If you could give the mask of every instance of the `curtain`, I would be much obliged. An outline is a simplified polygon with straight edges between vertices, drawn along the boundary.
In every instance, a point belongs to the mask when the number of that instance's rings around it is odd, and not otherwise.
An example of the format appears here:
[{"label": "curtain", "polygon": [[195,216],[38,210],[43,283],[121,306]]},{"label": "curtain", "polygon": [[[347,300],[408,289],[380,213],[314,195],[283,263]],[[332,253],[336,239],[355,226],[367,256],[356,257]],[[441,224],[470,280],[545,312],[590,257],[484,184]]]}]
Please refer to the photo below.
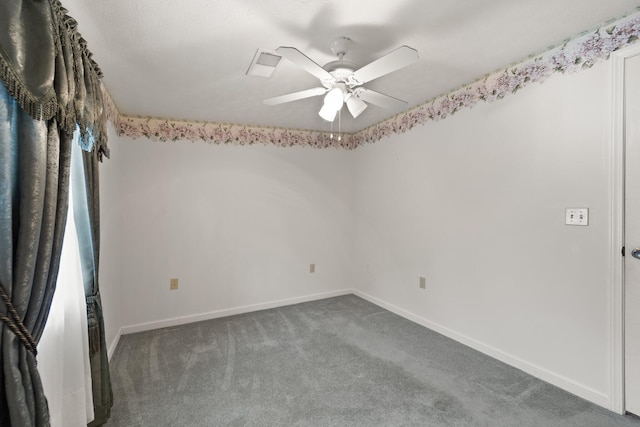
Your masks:
[{"label": "curtain", "polygon": [[77,164],[82,168],[74,171],[73,189],[74,193],[74,216],[78,233],[78,237],[87,310],[87,317],[89,336],[89,354],[91,365],[91,376],[93,385],[94,419],[90,426],[102,425],[109,417],[113,399],[111,386],[103,318],[101,298],[99,293],[98,276],[100,234],[99,207],[99,182],[98,169],[99,155],[98,151],[82,152],[82,162]]},{"label": "curtain", "polygon": [[[36,365],[37,345],[47,319],[56,283],[68,202],[70,158],[73,131],[79,125],[82,148],[98,160],[108,153],[106,142],[106,119],[100,81],[102,74],[77,29],[77,24],[57,0],[15,0],[0,2],[0,79],[3,84],[0,93],[0,426],[49,426],[49,412]],[[92,255],[94,266],[88,295],[89,329],[91,350],[105,355],[91,358],[91,369],[94,385],[95,425],[103,424],[107,418],[97,419],[98,413],[108,417],[111,396],[97,280],[97,249]],[[94,164],[86,189],[89,212],[97,206],[97,181],[93,182],[97,169]],[[91,229],[91,245],[97,245],[99,241],[96,231]],[[88,226],[99,227],[96,216]],[[83,255],[83,271],[87,257]],[[81,254],[86,251],[80,242]]]},{"label": "curtain", "polygon": [[0,426],[45,426],[49,424],[48,410],[36,364],[36,347],[43,330],[55,288],[67,210],[68,198],[71,136],[64,131],[59,132],[55,118],[47,122],[35,120],[22,110],[4,87],[0,86],[0,263],[0,295],[2,299],[0,306],[0,354],[1,358],[0,383]]},{"label": "curtain", "polygon": [[76,223],[73,214],[76,173],[82,173],[82,152],[77,143],[78,132],[76,132],[72,146],[71,184],[67,222],[64,239],[57,285],[46,326],[38,346],[38,366],[49,407],[51,427],[73,427],[84,426],[94,420],[94,415],[87,321],[87,309],[84,292]]}]

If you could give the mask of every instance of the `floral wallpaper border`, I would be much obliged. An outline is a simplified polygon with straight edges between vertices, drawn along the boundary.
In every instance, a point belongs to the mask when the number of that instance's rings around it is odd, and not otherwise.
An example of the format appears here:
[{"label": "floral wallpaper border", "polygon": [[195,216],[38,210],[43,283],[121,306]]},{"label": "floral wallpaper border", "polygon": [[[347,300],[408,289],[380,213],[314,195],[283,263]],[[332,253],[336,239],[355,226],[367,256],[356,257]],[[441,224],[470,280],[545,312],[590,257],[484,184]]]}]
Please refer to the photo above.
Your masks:
[{"label": "floral wallpaper border", "polygon": [[119,134],[135,138],[140,137],[146,137],[163,141],[176,141],[180,140],[201,141],[214,144],[257,145],[275,145],[281,147],[305,146],[317,148],[340,148],[351,149],[356,148],[351,144],[352,134],[333,135],[325,132],[279,128],[257,127],[219,123],[174,120],[146,117],[120,116],[118,126]]},{"label": "floral wallpaper border", "polygon": [[325,132],[289,129],[247,126],[221,123],[186,121],[122,115],[118,113],[116,105],[105,89],[108,115],[120,135],[136,138],[145,137],[162,141],[176,141],[180,140],[203,141],[214,144],[254,145],[258,144],[273,145],[282,147],[305,146],[320,148],[335,148],[354,149],[363,144],[376,142],[391,135],[402,133],[418,125],[446,118],[465,108],[471,108],[481,101],[492,102],[514,93],[532,83],[541,83],[556,73],[572,73],[592,66],[596,63],[608,59],[612,52],[636,42],[640,36],[640,12],[636,12],[602,27],[574,38],[555,48],[500,71],[492,73],[465,86],[433,99],[421,105],[353,134],[342,134],[340,138]]},{"label": "floral wallpaper border", "polygon": [[436,98],[387,120],[360,131],[353,136],[351,143],[356,147],[362,144],[375,142],[392,134],[403,133],[417,125],[446,118],[465,108],[471,108],[481,101],[492,102],[514,93],[532,83],[542,83],[555,73],[571,73],[592,67],[595,63],[608,59],[612,52],[636,42],[640,35],[640,13],[633,14],[566,42],[561,46],[551,49],[544,53],[501,71],[490,74],[468,85]]}]

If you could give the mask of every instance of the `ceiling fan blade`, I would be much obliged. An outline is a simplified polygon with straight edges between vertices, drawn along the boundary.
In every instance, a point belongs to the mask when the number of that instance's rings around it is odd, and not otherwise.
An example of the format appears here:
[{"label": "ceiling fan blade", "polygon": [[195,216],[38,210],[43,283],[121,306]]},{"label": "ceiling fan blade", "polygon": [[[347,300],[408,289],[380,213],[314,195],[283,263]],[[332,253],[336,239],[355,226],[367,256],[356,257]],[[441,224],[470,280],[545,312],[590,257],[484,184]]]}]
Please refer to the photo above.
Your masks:
[{"label": "ceiling fan blade", "polygon": [[401,46],[388,54],[370,63],[355,71],[350,77],[357,85],[361,85],[382,76],[410,65],[418,61],[418,51],[407,46]]},{"label": "ceiling fan blade", "polygon": [[309,73],[321,80],[333,79],[333,76],[312,60],[297,49],[292,47],[279,47],[275,51],[287,59],[302,68]]},{"label": "ceiling fan blade", "polygon": [[276,105],[289,102],[311,97],[316,96],[322,95],[327,92],[328,88],[320,87],[310,89],[301,91],[287,94],[266,99],[263,100],[263,103],[267,105]]},{"label": "ceiling fan blade", "polygon": [[406,107],[407,102],[375,91],[364,88],[358,88],[357,92],[355,92],[356,96],[362,100],[383,108],[387,108],[392,109],[397,108]]},{"label": "ceiling fan blade", "polygon": [[350,96],[346,101],[347,107],[353,118],[357,118],[367,107],[367,104],[362,100],[354,96]]}]

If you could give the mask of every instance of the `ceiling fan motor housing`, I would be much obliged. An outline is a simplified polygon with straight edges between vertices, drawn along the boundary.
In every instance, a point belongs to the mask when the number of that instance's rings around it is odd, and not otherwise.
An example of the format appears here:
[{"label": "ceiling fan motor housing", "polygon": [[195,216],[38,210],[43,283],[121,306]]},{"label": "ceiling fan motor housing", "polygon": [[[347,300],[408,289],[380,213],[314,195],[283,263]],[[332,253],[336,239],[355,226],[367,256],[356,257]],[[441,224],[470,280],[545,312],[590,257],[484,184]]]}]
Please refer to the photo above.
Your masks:
[{"label": "ceiling fan motor housing", "polygon": [[323,67],[326,70],[331,74],[332,78],[326,79],[321,80],[323,85],[328,88],[332,88],[337,83],[343,83],[350,87],[355,86],[349,78],[353,73],[356,67],[355,64],[339,61],[334,61],[329,63]]}]

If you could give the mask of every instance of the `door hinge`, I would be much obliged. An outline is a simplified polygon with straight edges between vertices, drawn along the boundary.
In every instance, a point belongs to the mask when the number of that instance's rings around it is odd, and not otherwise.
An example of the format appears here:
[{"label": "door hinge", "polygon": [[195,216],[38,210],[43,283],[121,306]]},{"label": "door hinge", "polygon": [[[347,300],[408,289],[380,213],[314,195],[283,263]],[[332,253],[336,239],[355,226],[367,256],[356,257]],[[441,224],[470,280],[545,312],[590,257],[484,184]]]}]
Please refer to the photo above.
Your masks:
[{"label": "door hinge", "polygon": [[625,248],[623,245],[621,252],[623,257],[625,256]]}]

